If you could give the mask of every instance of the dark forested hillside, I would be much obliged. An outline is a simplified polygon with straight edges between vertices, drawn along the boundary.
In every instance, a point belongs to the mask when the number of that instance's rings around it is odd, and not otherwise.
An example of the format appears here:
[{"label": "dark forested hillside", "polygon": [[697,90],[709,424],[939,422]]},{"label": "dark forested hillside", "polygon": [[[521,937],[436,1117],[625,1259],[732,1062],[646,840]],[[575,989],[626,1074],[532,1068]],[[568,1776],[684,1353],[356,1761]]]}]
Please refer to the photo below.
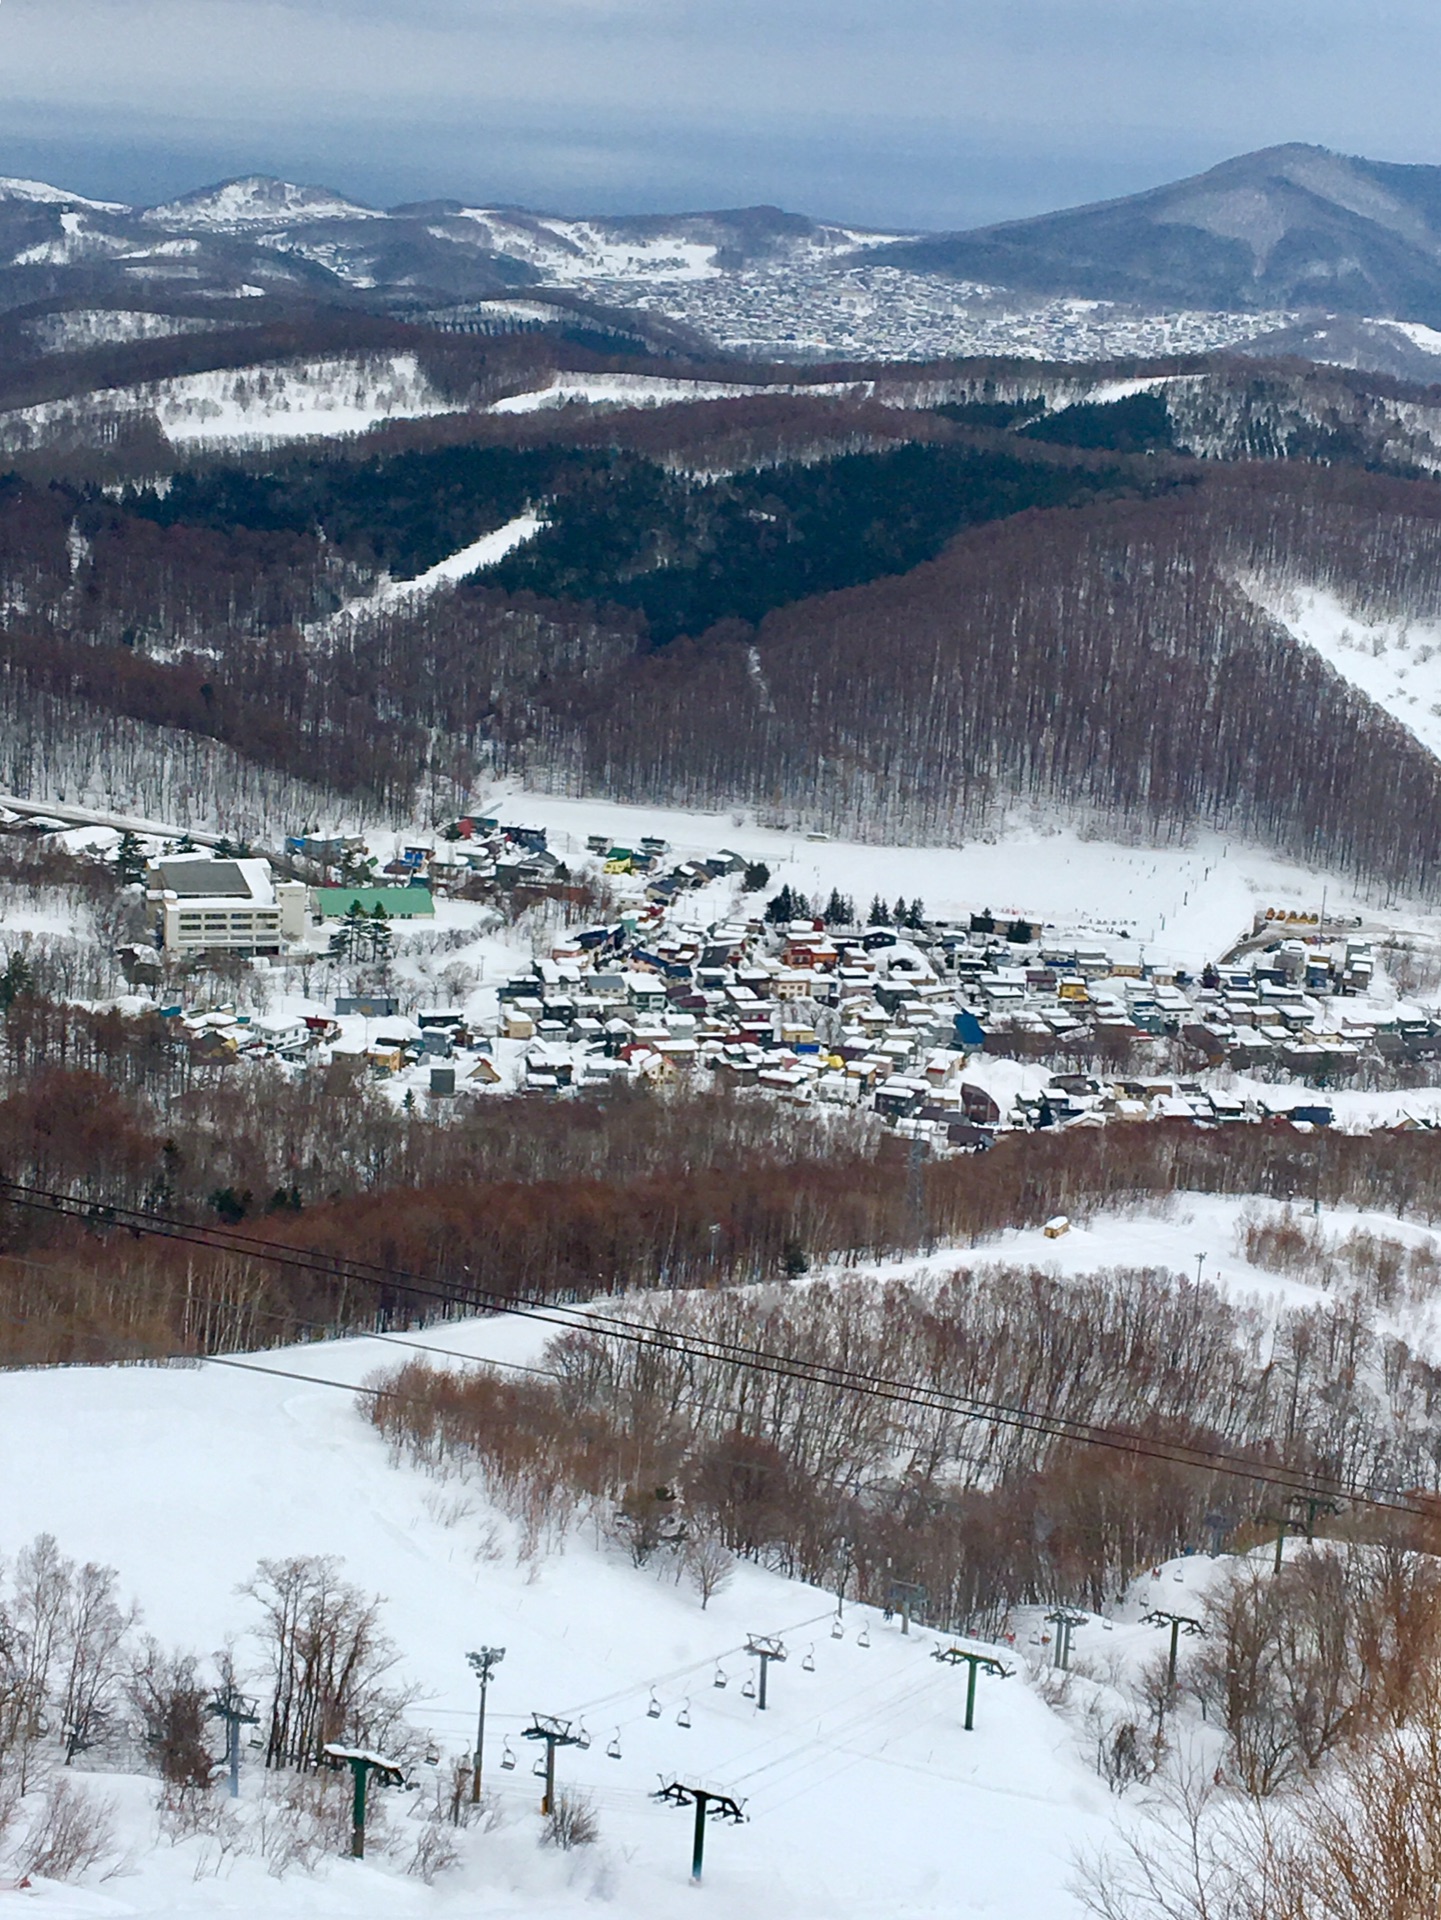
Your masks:
[{"label": "dark forested hillside", "polygon": [[[1065,373],[955,367],[838,397],[765,396],[641,411],[411,424],[359,446],[206,464],[127,491],[80,478],[0,483],[0,662],[12,783],[74,760],[101,721],[175,728],[255,765],[406,815],[423,784],[444,808],[489,773],[629,799],[753,807],[864,837],[944,839],[982,829],[1017,798],[1167,836],[1205,820],[1406,888],[1436,889],[1441,770],[1433,756],[1260,610],[1247,585],[1324,587],[1358,612],[1413,619],[1441,615],[1441,493],[1431,400],[1341,376],[1237,366],[1159,373],[1091,394]],[[542,528],[474,580],[420,597],[374,596],[378,580],[412,577],[528,509]]]}]

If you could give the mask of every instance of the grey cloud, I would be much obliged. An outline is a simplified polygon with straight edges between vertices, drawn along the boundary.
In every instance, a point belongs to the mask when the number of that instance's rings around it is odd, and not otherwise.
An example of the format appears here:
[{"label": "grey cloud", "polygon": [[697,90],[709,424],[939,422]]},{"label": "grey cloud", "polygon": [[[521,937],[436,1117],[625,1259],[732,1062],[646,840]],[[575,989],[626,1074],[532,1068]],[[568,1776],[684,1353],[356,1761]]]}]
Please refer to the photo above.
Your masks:
[{"label": "grey cloud", "polygon": [[1300,138],[1387,158],[1441,160],[1433,113],[1441,18],[1433,0],[1311,0],[889,0],[561,0],[73,0],[7,0],[0,8],[0,166],[40,171],[23,157],[89,157],[82,188],[135,193],[135,178],[191,182],[243,167],[310,173],[374,200],[444,192],[603,208],[764,198],[890,224],[963,224],[1126,191],[1258,145]]}]

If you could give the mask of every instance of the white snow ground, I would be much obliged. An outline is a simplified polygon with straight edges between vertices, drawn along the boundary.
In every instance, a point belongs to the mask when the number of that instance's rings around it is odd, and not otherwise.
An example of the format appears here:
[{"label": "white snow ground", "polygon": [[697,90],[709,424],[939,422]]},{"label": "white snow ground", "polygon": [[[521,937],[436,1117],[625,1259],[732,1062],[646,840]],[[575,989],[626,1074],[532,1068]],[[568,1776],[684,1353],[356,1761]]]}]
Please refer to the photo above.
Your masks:
[{"label": "white snow ground", "polygon": [[1371,621],[1349,609],[1337,596],[1320,588],[1279,588],[1252,580],[1240,583],[1250,599],[1280,622],[1296,640],[1317,652],[1338,674],[1402,724],[1432,753],[1441,755],[1441,623],[1417,621]]},{"label": "white snow ground", "polygon": [[[928,1658],[938,1636],[847,1606],[844,1639],[831,1638],[832,1597],[744,1564],[705,1612],[692,1592],[598,1545],[588,1524],[538,1561],[517,1563],[514,1527],[469,1486],[393,1465],[348,1392],[377,1367],[413,1356],[412,1345],[378,1336],[284,1349],[231,1365],[45,1370],[0,1376],[1,1556],[48,1529],[68,1554],[116,1566],[162,1642],[204,1652],[245,1631],[248,1605],[235,1592],[261,1556],[341,1555],[346,1576],[385,1597],[385,1623],[402,1651],[402,1676],[425,1690],[411,1717],[449,1759],[468,1747],[476,1699],[463,1653],[481,1642],[507,1648],[489,1700],[488,1780],[505,1816],[497,1832],[469,1831],[461,1865],[428,1889],[383,1860],[328,1862],[317,1875],[273,1879],[253,1857],[233,1856],[210,1878],[204,1841],[154,1844],[154,1783],[103,1774],[88,1783],[117,1800],[129,1859],[123,1874],[101,1885],[0,1893],[0,1907],[74,1920],[208,1916],[512,1916],[576,1920],[601,1900],[626,1920],[664,1920],[687,1913],[690,1819],[649,1800],[660,1774],[710,1784],[747,1798],[748,1825],[710,1832],[705,1897],[723,1920],[933,1920],[962,1913],[997,1920],[1079,1920],[1069,1883],[1074,1852],[1101,1844],[1138,1809],[1112,1797],[1088,1765],[1084,1727],[1050,1710],[1026,1674],[1046,1659],[1039,1624],[1018,1616],[1012,1680],[981,1679],[975,1732],[962,1730],[963,1679]],[[1068,1275],[1126,1263],[1204,1272],[1229,1289],[1293,1305],[1316,1292],[1248,1266],[1236,1246],[1246,1201],[1180,1194],[1168,1207],[1099,1215],[1058,1242],[1015,1231],[963,1257],[1032,1260]],[[592,1793],[603,1830],[598,1846],[565,1859],[539,1852],[531,1749],[518,1737],[534,1710],[585,1718],[592,1746],[560,1755],[560,1781]],[[1218,1568],[1199,1556],[1142,1575],[1110,1623],[1089,1619],[1076,1651],[1138,1666],[1159,1644],[1138,1619],[1146,1607],[1196,1601]],[[447,1364],[535,1362],[550,1328],[518,1317],[458,1323],[408,1336]],[[792,1657],[771,1675],[771,1704],[764,1717],[742,1695],[745,1636],[779,1632]],[[1360,1225],[1414,1239],[1420,1230],[1379,1216],[1325,1213],[1319,1224],[1333,1234]],[[883,1272],[943,1272],[962,1256],[946,1251]],[[513,1773],[498,1767],[506,1743],[519,1759]]]},{"label": "white snow ground", "polygon": [[[245,1626],[247,1604],[235,1594],[261,1555],[337,1553],[349,1577],[387,1597],[386,1622],[429,1700],[413,1716],[456,1755],[470,1740],[476,1698],[463,1653],[482,1641],[508,1649],[491,1696],[487,1751],[511,1820],[499,1836],[472,1834],[463,1868],[428,1890],[381,1863],[332,1862],[317,1879],[272,1880],[253,1860],[234,1860],[220,1880],[193,1879],[200,1844],[147,1851],[146,1792],[124,1794],[133,1872],[96,1889],[41,1888],[27,1909],[54,1916],[379,1914],[580,1915],[602,1896],[617,1914],[655,1920],[687,1912],[690,1818],[649,1802],[660,1772],[704,1780],[749,1798],[750,1825],[711,1833],[705,1886],[712,1911],[738,1920],[889,1915],[906,1920],[963,1910],[1007,1920],[1061,1920],[1077,1911],[1065,1889],[1072,1849],[1105,1835],[1115,1806],[1071,1734],[1022,1680],[981,1684],[977,1731],[962,1731],[962,1681],[927,1658],[935,1637],[868,1616],[871,1646],[857,1645],[861,1611],[848,1608],[846,1638],[830,1638],[831,1597],[746,1566],[704,1613],[693,1593],[577,1536],[538,1566],[516,1565],[505,1520],[489,1547],[486,1510],[460,1488],[393,1465],[344,1392],[266,1374],[280,1368],[352,1384],[399,1353],[378,1338],[262,1355],[258,1373],[216,1366],[35,1372],[0,1379],[0,1453],[8,1471],[0,1550],[8,1555],[44,1528],[71,1554],[115,1565],[163,1641],[206,1651]],[[561,1755],[560,1779],[594,1791],[603,1833],[600,1848],[562,1863],[537,1852],[532,1750],[517,1737],[534,1710],[584,1716],[594,1740],[588,1752]],[[462,1351],[524,1353],[539,1344],[539,1329],[507,1322],[451,1326],[425,1339]],[[781,1633],[792,1659],[771,1676],[771,1706],[763,1717],[741,1694],[748,1632]],[[521,1762],[510,1776],[496,1766],[507,1737]],[[724,1692],[711,1684],[717,1660],[731,1677]],[[617,1728],[624,1758],[605,1754]],[[693,1727],[675,1723],[688,1700]],[[800,1663],[813,1643],[815,1673]]]},{"label": "white snow ground", "polygon": [[[769,865],[774,884],[784,880],[813,896],[838,886],[864,911],[872,896],[922,898],[932,917],[946,918],[988,907],[995,915],[1024,916],[1067,933],[1128,934],[1149,962],[1194,966],[1218,955],[1251,930],[1258,907],[1318,911],[1325,891],[1329,914],[1374,915],[1377,910],[1350,882],[1294,864],[1220,833],[1197,833],[1187,844],[1167,847],[1128,846],[1019,812],[995,838],[946,847],[878,845],[809,837],[801,827],[762,827],[750,813],[712,813],[573,799],[503,787],[475,808],[548,828],[556,851],[580,855],[590,834],[606,832],[619,844],[633,845],[645,834],[665,836],[678,858],[727,847]],[[1388,913],[1399,925],[1441,935],[1441,917],[1424,908],[1393,904]]]},{"label": "white snow ground", "polygon": [[527,413],[576,403],[630,407],[654,406],[771,394],[822,396],[851,395],[862,397],[873,388],[874,382],[819,383],[808,385],[764,385],[676,379],[639,374],[583,375],[555,374],[544,386],[500,399],[489,406],[488,411],[497,414]]},{"label": "white snow ground", "polygon": [[371,592],[353,600],[323,620],[311,624],[307,632],[314,638],[356,617],[378,612],[423,598],[497,564],[510,552],[535,537],[545,523],[541,515],[527,511],[464,547],[418,575],[403,580],[386,579]]},{"label": "white snow ground", "polygon": [[19,451],[71,437],[93,439],[118,420],[150,414],[173,445],[241,442],[260,447],[292,440],[362,432],[386,419],[422,417],[453,411],[455,405],[435,389],[412,353],[351,354],[321,360],[214,370],[134,387],[111,389],[0,413],[0,450]]}]

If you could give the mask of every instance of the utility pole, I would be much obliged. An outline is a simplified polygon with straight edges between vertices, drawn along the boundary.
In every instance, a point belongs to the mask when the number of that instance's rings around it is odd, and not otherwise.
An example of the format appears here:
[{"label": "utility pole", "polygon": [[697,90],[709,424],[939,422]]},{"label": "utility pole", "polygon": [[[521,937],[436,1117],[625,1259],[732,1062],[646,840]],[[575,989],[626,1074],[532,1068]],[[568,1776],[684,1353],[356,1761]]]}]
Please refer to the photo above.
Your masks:
[{"label": "utility pole", "polygon": [[226,1747],[230,1798],[239,1798],[240,1727],[258,1723],[258,1703],[241,1694],[232,1682],[226,1682],[204,1709],[208,1717],[224,1720],[226,1727]]},{"label": "utility pole", "polygon": [[1190,1637],[1204,1634],[1205,1630],[1202,1624],[1192,1617],[1162,1609],[1154,1609],[1142,1617],[1142,1624],[1150,1624],[1159,1627],[1170,1626],[1170,1640],[1168,1664],[1168,1685],[1174,1689],[1176,1679],[1179,1637],[1183,1631]]},{"label": "utility pole", "polygon": [[1053,1664],[1062,1671],[1069,1671],[1072,1632],[1075,1628],[1087,1624],[1087,1615],[1062,1607],[1046,1615],[1047,1622],[1055,1625],[1057,1630],[1056,1649]]},{"label": "utility pole", "polygon": [[744,1823],[743,1802],[736,1801],[731,1795],[712,1789],[672,1781],[663,1785],[652,1797],[658,1801],[671,1803],[679,1807],[694,1805],[695,1811],[691,1878],[697,1884],[702,1877],[706,1819],[727,1819],[736,1824]]},{"label": "utility pole", "polygon": [[767,1710],[767,1677],[769,1664],[773,1662],[784,1662],[787,1657],[783,1644],[778,1637],[749,1635],[745,1650],[747,1654],[759,1660],[758,1710]]},{"label": "utility pole", "polygon": [[901,1615],[903,1636],[909,1634],[913,1606],[918,1607],[927,1599],[927,1589],[923,1584],[892,1579],[889,1584],[889,1591],[892,1602],[897,1604]]},{"label": "utility pole", "polygon": [[939,1662],[953,1667],[965,1663],[969,1667],[964,1728],[968,1731],[974,1730],[974,1712],[978,1671],[985,1671],[1003,1679],[1013,1677],[1013,1671],[994,1657],[954,1646],[934,1649],[932,1657]]},{"label": "utility pole", "polygon": [[468,1653],[466,1658],[479,1683],[480,1695],[476,1745],[473,1765],[471,1798],[472,1804],[478,1804],[481,1796],[483,1753],[487,1696],[488,1685],[495,1669],[505,1657],[505,1648],[483,1647],[477,1651]]},{"label": "utility pole", "polygon": [[363,1859],[367,1801],[369,1782],[374,1776],[381,1785],[399,1786],[404,1784],[404,1772],[399,1764],[368,1750],[349,1749],[329,1743],[322,1750],[323,1757],[336,1769],[348,1765],[352,1771],[353,1791],[351,1858]]},{"label": "utility pole", "polygon": [[541,1806],[541,1813],[548,1816],[554,1810],[554,1791],[555,1753],[557,1747],[580,1745],[580,1736],[571,1730],[571,1722],[550,1715],[532,1714],[533,1725],[523,1731],[522,1738],[545,1741],[545,1786]]}]

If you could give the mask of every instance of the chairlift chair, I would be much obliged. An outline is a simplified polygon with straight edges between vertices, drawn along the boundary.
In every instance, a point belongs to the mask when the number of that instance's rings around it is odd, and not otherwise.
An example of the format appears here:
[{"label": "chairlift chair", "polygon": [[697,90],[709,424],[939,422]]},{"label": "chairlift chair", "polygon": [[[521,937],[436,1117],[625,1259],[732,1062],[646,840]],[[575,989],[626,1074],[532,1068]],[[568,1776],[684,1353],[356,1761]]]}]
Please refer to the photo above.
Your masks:
[{"label": "chairlift chair", "polygon": [[857,1638],[857,1646],[867,1649],[870,1645],[868,1626],[863,1626]]},{"label": "chairlift chair", "polygon": [[500,1764],[503,1770],[514,1770],[517,1764],[516,1757],[507,1740],[504,1743]]},{"label": "chairlift chair", "polygon": [[723,1668],[717,1665],[712,1685],[717,1689],[724,1690],[728,1683],[728,1677]]},{"label": "chairlift chair", "polygon": [[575,1744],[580,1751],[587,1751],[591,1744],[591,1738],[583,1720],[580,1721],[575,1740]]},{"label": "chairlift chair", "polygon": [[544,1755],[538,1755],[531,1769],[533,1775],[538,1778],[547,1778],[546,1760]]},{"label": "chairlift chair", "polygon": [[742,1687],[742,1697],[752,1701],[756,1698],[756,1688],[753,1680],[748,1677]]},{"label": "chairlift chair", "polygon": [[662,1712],[661,1704],[652,1689],[646,1715],[653,1719],[660,1717]]},{"label": "chairlift chair", "polygon": [[683,1729],[689,1729],[692,1723],[689,1709],[690,1705],[688,1697],[676,1717],[676,1724]]},{"label": "chairlift chair", "polygon": [[622,1759],[622,1754],[619,1737],[619,1727],[607,1745],[606,1753],[611,1759],[618,1760]]},{"label": "chairlift chair", "polygon": [[813,1644],[808,1650],[801,1663],[803,1671],[811,1673],[817,1669],[814,1657],[814,1649]]},{"label": "chairlift chair", "polygon": [[836,1640],[841,1640],[844,1636],[844,1627],[841,1619],[838,1614],[833,1621],[831,1629],[831,1637]]}]

